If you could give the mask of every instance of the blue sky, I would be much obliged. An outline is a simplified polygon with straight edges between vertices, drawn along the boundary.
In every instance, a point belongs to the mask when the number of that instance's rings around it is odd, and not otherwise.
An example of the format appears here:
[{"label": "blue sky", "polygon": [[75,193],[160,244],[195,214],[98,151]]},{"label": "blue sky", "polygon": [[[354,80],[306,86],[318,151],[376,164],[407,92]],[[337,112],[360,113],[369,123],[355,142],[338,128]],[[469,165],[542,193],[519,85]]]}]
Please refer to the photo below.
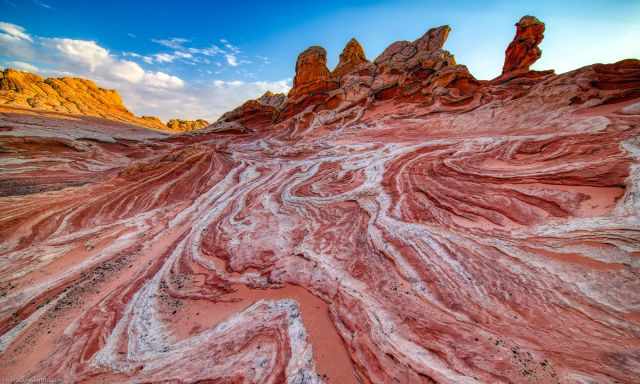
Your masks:
[{"label": "blue sky", "polygon": [[329,67],[333,67],[343,46],[353,36],[362,43],[369,58],[373,59],[387,46],[396,40],[414,40],[431,27],[448,23],[453,29],[445,48],[455,55],[458,63],[467,65],[473,74],[480,79],[492,78],[500,72],[506,46],[514,36],[514,23],[525,14],[535,15],[547,24],[542,58],[533,68],[563,72],[596,62],[610,62],[629,57],[640,58],[640,0],[616,1],[397,1],[203,1],[114,1],[0,0],[0,66],[29,69],[46,76],[75,75],[90,78],[104,86],[118,89],[129,107],[136,113],[156,115],[166,120],[171,117],[213,119],[247,99],[258,96],[266,90],[286,91],[293,76],[297,54],[310,45],[321,45],[328,50]]}]

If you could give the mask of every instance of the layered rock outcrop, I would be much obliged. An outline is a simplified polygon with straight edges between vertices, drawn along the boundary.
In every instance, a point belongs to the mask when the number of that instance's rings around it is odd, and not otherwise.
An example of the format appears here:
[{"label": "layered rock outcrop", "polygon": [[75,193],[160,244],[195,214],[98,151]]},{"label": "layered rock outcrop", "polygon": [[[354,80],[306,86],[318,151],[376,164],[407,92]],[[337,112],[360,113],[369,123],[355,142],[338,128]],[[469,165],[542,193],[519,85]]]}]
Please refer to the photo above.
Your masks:
[{"label": "layered rock outcrop", "polygon": [[399,98],[432,104],[439,103],[445,106],[463,105],[471,101],[473,95],[479,86],[479,82],[471,75],[465,66],[456,64],[454,56],[443,48],[451,29],[448,25],[428,30],[422,37],[413,42],[403,41],[395,42],[384,51],[375,61],[377,67],[376,76],[372,84],[372,90],[377,99]]},{"label": "layered rock outcrop", "polygon": [[121,125],[96,126],[95,118],[66,119],[55,113],[9,114],[0,109],[0,370],[9,382],[48,380],[73,383],[324,383],[515,384],[636,383],[640,373],[640,139],[640,60],[591,65],[565,74],[514,72],[495,81],[477,81],[442,48],[450,28],[440,27],[413,42],[396,42],[375,61],[342,76],[339,88],[288,97],[268,93],[228,113],[211,126],[188,135],[171,136]]},{"label": "layered rock outcrop", "polygon": [[263,129],[274,123],[278,116],[280,109],[286,101],[286,96],[283,94],[276,94],[268,91],[257,99],[248,101],[239,107],[222,115],[216,123],[216,130],[226,130],[251,131]]},{"label": "layered rock outcrop", "polygon": [[[354,38],[347,44],[334,71],[330,73],[326,66],[326,51],[320,47],[310,47],[298,56],[293,86],[286,99],[276,106],[265,108],[261,102],[251,101],[221,118],[217,123],[220,129],[229,129],[229,121],[237,121],[232,129],[262,129],[274,121],[282,121],[304,112],[337,111],[374,100],[394,99],[431,105],[436,109],[467,108],[477,104],[481,95],[478,91],[481,83],[473,77],[465,66],[456,64],[454,56],[443,48],[451,28],[447,25],[429,30],[421,37],[412,42],[399,41],[392,44],[372,63],[367,60],[359,43]],[[248,121],[249,126],[242,121]]]}]

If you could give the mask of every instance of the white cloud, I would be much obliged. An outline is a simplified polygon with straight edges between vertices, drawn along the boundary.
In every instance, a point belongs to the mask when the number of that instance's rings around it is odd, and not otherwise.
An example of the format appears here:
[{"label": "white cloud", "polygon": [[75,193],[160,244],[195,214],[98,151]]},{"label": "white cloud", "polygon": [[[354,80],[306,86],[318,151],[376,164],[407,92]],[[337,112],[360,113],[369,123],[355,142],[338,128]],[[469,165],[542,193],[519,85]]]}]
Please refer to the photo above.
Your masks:
[{"label": "white cloud", "polygon": [[31,36],[24,31],[26,30],[22,27],[11,23],[5,22],[0,22],[0,30],[4,33],[0,33],[0,37],[6,40],[19,40],[32,42],[33,40]]},{"label": "white cloud", "polygon": [[138,58],[148,64],[157,63],[172,63],[179,58],[183,63],[191,65],[202,64],[209,64],[212,62],[203,56],[210,57],[221,55],[228,66],[235,67],[252,62],[241,58],[241,50],[224,39],[220,39],[226,49],[221,48],[215,44],[204,48],[188,47],[184,45],[191,41],[183,38],[173,38],[169,39],[153,39],[152,41],[161,45],[175,49],[173,52],[162,52],[146,56],[138,54],[128,53],[129,56]]},{"label": "white cloud", "polygon": [[70,60],[78,63],[88,65],[93,72],[98,65],[102,64],[110,58],[108,50],[101,47],[94,41],[68,39],[66,38],[53,38],[49,39],[45,39],[51,44],[61,53]]},{"label": "white cloud", "polygon": [[178,57],[179,58],[185,58],[183,59],[189,58],[193,58],[193,55],[189,53],[185,52],[176,51],[175,53],[174,51],[174,56]]},{"label": "white cloud", "polygon": [[152,64],[153,62],[153,58],[149,56],[144,56],[134,52],[124,52],[123,51],[122,56],[127,57],[133,57],[139,59],[148,64]]},{"label": "white cloud", "polygon": [[165,39],[152,39],[152,42],[168,47],[174,49],[178,49],[183,48],[183,44],[189,42],[190,40],[183,38],[177,38],[173,37],[175,38]]},{"label": "white cloud", "polygon": [[153,61],[160,63],[169,63],[174,61],[177,59],[191,59],[194,57],[191,53],[179,51],[175,51],[173,54],[165,53],[160,53],[152,55],[150,59],[151,63]]},{"label": "white cloud", "polygon": [[176,57],[170,54],[165,53],[161,53],[159,54],[155,54],[153,55],[153,59],[157,62],[162,63],[166,63],[173,62],[176,58]]},{"label": "white cloud", "polygon": [[122,60],[124,61],[114,61],[109,67],[110,74],[117,79],[121,79],[127,81],[131,83],[138,83],[143,80],[145,76],[145,72],[137,63],[130,61]]},{"label": "white cloud", "polygon": [[37,67],[29,63],[20,61],[11,61],[6,63],[6,66],[9,67],[23,70],[31,72],[38,72],[39,70]]},{"label": "white cloud", "polygon": [[232,54],[226,54],[225,57],[228,64],[233,67],[238,66],[238,62],[236,56]]},{"label": "white cloud", "polygon": [[171,89],[179,89],[184,87],[184,81],[178,77],[167,74],[163,72],[149,72],[144,75],[144,80],[145,84],[153,87]]},{"label": "white cloud", "polygon": [[213,84],[213,86],[217,88],[232,87],[237,87],[246,84],[246,83],[240,80],[225,81],[223,80],[214,80],[212,84]]},{"label": "white cloud", "polygon": [[219,54],[223,54],[226,52],[214,44],[210,47],[206,48],[195,48],[191,47],[187,49],[190,53],[195,54],[200,54],[206,56],[214,56]]}]

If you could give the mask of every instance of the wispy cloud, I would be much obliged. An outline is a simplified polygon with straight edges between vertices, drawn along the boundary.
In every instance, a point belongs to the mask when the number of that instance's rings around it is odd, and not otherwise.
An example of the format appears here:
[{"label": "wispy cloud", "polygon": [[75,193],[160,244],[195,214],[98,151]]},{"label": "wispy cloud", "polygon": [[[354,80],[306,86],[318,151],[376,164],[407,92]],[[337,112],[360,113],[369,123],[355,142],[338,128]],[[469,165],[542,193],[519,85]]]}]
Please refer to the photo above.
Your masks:
[{"label": "wispy cloud", "polygon": [[30,35],[26,33],[24,28],[20,26],[11,23],[5,22],[0,22],[0,41],[5,40],[5,41],[12,40],[19,40],[32,42],[33,41]]},{"label": "wispy cloud", "polygon": [[152,42],[162,45],[166,47],[174,49],[178,49],[183,48],[183,44],[184,44],[191,41],[188,39],[183,38],[179,38],[173,37],[175,38],[163,39],[152,39]]},{"label": "wispy cloud", "polygon": [[[171,52],[162,52],[146,55],[128,53],[128,55],[135,58],[143,61],[149,64],[154,63],[163,64],[172,63],[178,60],[188,65],[207,64],[212,64],[212,61],[206,57],[211,57],[220,56],[223,62],[230,67],[238,67],[238,66],[251,63],[251,61],[245,58],[240,48],[232,44],[226,39],[220,39],[221,46],[215,44],[205,47],[198,47],[188,46],[190,39],[173,37],[165,39],[151,39],[154,42],[165,47],[175,49]],[[213,65],[221,66],[220,62]]]},{"label": "wispy cloud", "polygon": [[53,9],[53,7],[52,6],[41,1],[35,0],[33,0],[33,3],[41,7],[48,9]]},{"label": "wispy cloud", "polygon": [[168,63],[173,62],[176,58],[176,57],[170,54],[165,53],[161,53],[159,54],[155,54],[152,56],[155,61],[159,63]]},{"label": "wispy cloud", "polygon": [[210,46],[212,47],[202,48],[198,48],[190,47],[187,49],[190,53],[203,55],[206,56],[214,56],[222,54],[226,53],[225,52],[224,50],[215,45]]},{"label": "wispy cloud", "polygon": [[123,52],[122,55],[124,57],[130,57],[134,58],[139,59],[148,64],[152,64],[153,62],[153,58],[148,56],[141,55],[137,53],[133,52]]},{"label": "wispy cloud", "polygon": [[127,36],[131,38],[136,38],[137,36],[135,34],[131,33],[127,33]]},{"label": "wispy cloud", "polygon": [[271,64],[271,61],[269,57],[258,55],[255,56],[261,63],[266,65]]}]

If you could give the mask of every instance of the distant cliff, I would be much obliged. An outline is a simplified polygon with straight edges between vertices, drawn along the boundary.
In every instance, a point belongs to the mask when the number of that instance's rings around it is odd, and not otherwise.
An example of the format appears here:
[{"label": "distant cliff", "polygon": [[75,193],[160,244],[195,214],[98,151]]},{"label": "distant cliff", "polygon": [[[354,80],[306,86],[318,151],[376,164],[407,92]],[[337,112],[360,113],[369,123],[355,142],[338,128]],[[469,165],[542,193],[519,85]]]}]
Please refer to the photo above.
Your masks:
[{"label": "distant cliff", "polygon": [[209,122],[203,119],[191,120],[172,119],[168,121],[167,126],[170,130],[182,132],[187,132],[197,130],[208,126]]},{"label": "distant cliff", "polygon": [[43,78],[38,75],[8,68],[0,72],[0,105],[25,108],[101,117],[112,120],[120,121],[153,129],[167,131],[183,132],[201,128],[209,124],[203,120],[192,121],[180,120],[172,120],[166,126],[158,117],[146,116],[137,117],[126,108],[120,96],[117,91],[99,87],[93,81],[75,77]]}]

